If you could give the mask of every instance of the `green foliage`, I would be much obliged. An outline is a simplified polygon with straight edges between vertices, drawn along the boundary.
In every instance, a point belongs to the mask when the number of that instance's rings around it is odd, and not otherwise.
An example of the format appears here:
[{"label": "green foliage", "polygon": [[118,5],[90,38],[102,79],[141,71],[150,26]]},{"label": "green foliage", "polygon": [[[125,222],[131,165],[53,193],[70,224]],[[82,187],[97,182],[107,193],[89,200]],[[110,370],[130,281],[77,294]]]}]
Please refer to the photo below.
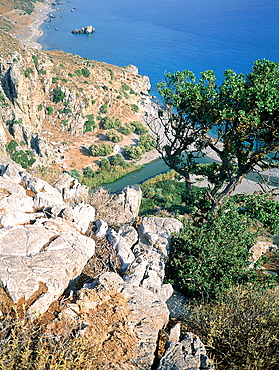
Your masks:
[{"label": "green foliage", "polygon": [[138,105],[134,104],[132,104],[131,107],[134,112],[138,112],[139,110],[139,109]]},{"label": "green foliage", "polygon": [[249,230],[250,223],[244,222],[242,216],[238,214],[237,207],[231,202],[227,202],[219,209],[218,214],[212,216],[206,223],[190,221],[185,222],[183,232],[175,238],[174,246],[168,267],[168,276],[174,284],[180,288],[187,297],[192,298],[216,299],[221,294],[225,294],[228,289],[237,284],[242,284],[253,283],[253,287],[260,286],[267,286],[272,283],[271,278],[265,277],[254,269],[247,268],[250,265],[248,248],[254,244],[254,235]]},{"label": "green foliage", "polygon": [[230,369],[241,370],[245,369],[258,370],[278,370],[279,346],[278,347],[279,338],[279,305],[278,292],[274,291],[256,291],[252,285],[246,287],[236,287],[229,290],[226,294],[221,296],[216,304],[203,304],[199,306],[193,306],[190,310],[191,314],[185,323],[187,326],[187,331],[191,331],[198,335],[207,348],[209,356],[213,358],[214,364],[218,370],[226,370]]},{"label": "green foliage", "polygon": [[56,87],[58,88],[54,88],[52,92],[52,98],[53,102],[57,103],[63,101],[65,97],[65,94],[60,88]]},{"label": "green foliage", "polygon": [[35,66],[37,67],[38,65],[38,57],[36,55],[32,55],[32,58]]},{"label": "green foliage", "polygon": [[120,127],[121,125],[121,120],[119,118],[115,117],[106,116],[101,120],[101,124],[104,129],[116,129]]},{"label": "green foliage", "polygon": [[59,79],[59,77],[52,77],[52,83],[57,83]]},{"label": "green foliage", "polygon": [[102,143],[100,144],[92,144],[89,148],[91,152],[92,156],[106,156],[112,153],[113,151],[113,150],[112,146],[106,143]]},{"label": "green foliage", "polygon": [[149,151],[153,150],[154,149],[156,145],[155,141],[151,135],[149,134],[145,134],[140,137],[140,139],[138,145],[142,150],[143,153]]},{"label": "green foliage", "polygon": [[82,74],[81,70],[78,69],[74,71],[77,76],[80,77]]},{"label": "green foliage", "polygon": [[37,109],[38,111],[42,111],[43,107],[42,104],[39,104],[37,107]]},{"label": "green foliage", "polygon": [[110,160],[107,158],[103,158],[101,161],[99,166],[102,170],[109,169],[111,165]]},{"label": "green foliage", "polygon": [[129,135],[135,131],[135,127],[130,123],[126,123],[128,124],[125,124],[125,126],[122,126],[121,129],[121,133],[125,135]]},{"label": "green foliage", "polygon": [[144,126],[142,122],[137,121],[133,121],[129,123],[134,126],[134,132],[139,135],[142,135],[148,133],[148,129]]},{"label": "green foliage", "polygon": [[47,106],[46,109],[46,113],[49,115],[53,114],[54,110],[54,108],[50,106]]},{"label": "green foliage", "polygon": [[125,151],[128,158],[131,159],[139,160],[141,158],[142,154],[142,149],[140,147],[136,146],[129,146],[127,145],[123,148],[125,148]]},{"label": "green foliage", "polygon": [[82,68],[81,71],[82,76],[86,78],[90,77],[90,70],[89,69],[85,67],[86,68]]},{"label": "green foliage", "polygon": [[10,155],[11,159],[17,163],[19,163],[22,167],[26,169],[29,167],[36,161],[34,152],[31,150],[26,150],[18,149],[18,144],[15,140],[11,140],[7,146],[6,145],[6,150],[9,155]]},{"label": "green foliage", "polygon": [[47,74],[46,70],[42,69],[40,69],[39,72],[40,75],[46,75]]},{"label": "green foliage", "polygon": [[71,73],[68,73],[69,78],[70,77],[73,77],[74,75],[74,74],[70,72]]},{"label": "green foliage", "polygon": [[[212,208],[217,208],[223,202],[224,198],[229,196],[237,184],[252,170],[268,168],[271,164],[267,159],[267,155],[279,152],[279,126],[278,122],[279,112],[279,92],[278,88],[279,80],[279,64],[266,60],[257,60],[254,64],[251,73],[246,75],[238,74],[229,69],[224,72],[224,80],[221,86],[217,86],[214,72],[209,70],[201,73],[201,77],[197,83],[193,73],[189,71],[176,72],[173,74],[167,73],[165,82],[158,84],[158,89],[164,100],[167,110],[163,113],[164,117],[161,121],[163,135],[169,142],[164,141],[164,145],[158,148],[166,163],[185,178],[190,187],[189,174],[201,171],[195,160],[202,157],[205,149],[215,152],[222,165],[214,168],[214,174],[204,171],[210,175],[208,179],[213,183],[208,197],[212,200]],[[208,134],[213,128],[217,137],[212,138]],[[197,149],[196,154],[191,151],[193,143]]]},{"label": "green foliage", "polygon": [[109,157],[109,161],[111,166],[117,166],[124,167],[126,166],[126,162],[122,154],[120,153],[118,153],[114,156]]},{"label": "green foliage", "polygon": [[123,139],[123,135],[121,135],[118,131],[114,129],[111,129],[107,131],[106,134],[108,140],[114,142],[112,143],[117,143],[122,141]]},{"label": "green foliage", "polygon": [[70,176],[71,176],[76,179],[80,182],[81,182],[83,177],[83,173],[80,171],[76,169],[74,169],[68,172]]},{"label": "green foliage", "polygon": [[251,195],[239,194],[234,197],[236,201],[240,206],[240,212],[249,217],[253,219],[256,219],[262,223],[264,227],[268,229],[272,234],[279,235],[279,203],[272,199],[267,195],[256,195],[258,194]]},{"label": "green foliage", "polygon": [[32,73],[33,75],[34,71],[33,69],[29,67],[30,68],[27,68],[24,72],[24,76],[29,78]]},{"label": "green foliage", "polygon": [[100,107],[99,112],[99,114],[106,114],[108,110],[107,107],[107,106],[108,105],[104,104]]},{"label": "green foliage", "polygon": [[97,128],[97,126],[94,119],[94,115],[92,114],[91,114],[87,116],[87,121],[85,123],[84,133],[89,132],[90,130],[90,132]]}]

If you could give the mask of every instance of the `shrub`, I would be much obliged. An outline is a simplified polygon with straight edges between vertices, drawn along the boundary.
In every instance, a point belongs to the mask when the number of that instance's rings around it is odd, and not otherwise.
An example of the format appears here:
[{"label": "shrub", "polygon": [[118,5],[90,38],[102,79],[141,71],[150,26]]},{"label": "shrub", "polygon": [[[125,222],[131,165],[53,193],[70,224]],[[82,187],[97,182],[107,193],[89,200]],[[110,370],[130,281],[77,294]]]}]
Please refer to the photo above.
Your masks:
[{"label": "shrub", "polygon": [[22,167],[26,169],[29,167],[36,161],[34,152],[31,150],[26,150],[18,149],[18,144],[15,140],[11,140],[9,144],[6,146],[6,150],[9,155],[10,155],[11,159],[17,163],[19,163]]},{"label": "shrub", "polygon": [[126,155],[127,155],[129,159],[133,159],[137,160],[141,158],[142,152],[141,148],[137,146],[127,146],[126,144],[125,149]]},{"label": "shrub", "polygon": [[121,127],[121,133],[125,135],[128,135],[134,132],[135,131],[135,127],[130,123],[125,124],[127,125]]},{"label": "shrub", "polygon": [[46,109],[46,113],[49,115],[53,114],[54,110],[54,108],[50,106],[47,106]]},{"label": "shrub", "polygon": [[141,136],[138,144],[141,148],[143,152],[145,152],[150,151],[154,149],[156,145],[156,143],[152,136],[149,134],[145,134]]},{"label": "shrub", "polygon": [[213,357],[217,370],[223,370],[231,369],[240,370],[244,369],[259,370],[278,370],[279,348],[279,305],[278,292],[274,291],[257,291],[251,286],[243,287],[239,286],[229,290],[226,295],[223,295],[217,303],[197,306],[190,309],[191,314],[186,323],[188,331],[192,331],[199,336],[208,349],[210,357]]},{"label": "shrub", "polygon": [[76,169],[72,169],[74,170],[69,171],[69,175],[76,179],[80,182],[81,182],[83,177],[83,173],[80,171]]},{"label": "shrub", "polygon": [[114,129],[112,129],[108,131],[107,130],[106,135],[108,140],[113,142],[116,143],[121,142],[123,140],[123,136],[117,131]]},{"label": "shrub", "polygon": [[63,101],[64,97],[65,99],[65,94],[61,89],[57,87],[58,88],[54,88],[52,92],[52,98],[53,102],[57,103]]},{"label": "shrub", "polygon": [[269,231],[275,234],[279,234],[279,203],[270,198],[267,194],[265,195],[259,195],[255,194],[251,195],[240,194],[234,197],[241,207],[240,211],[247,216],[252,217],[250,218],[256,219],[262,223],[264,227],[268,228]]},{"label": "shrub", "polygon": [[119,166],[124,167],[126,166],[126,162],[122,154],[120,153],[118,153],[114,156],[109,157],[109,161],[112,166]]},{"label": "shrub", "polygon": [[26,77],[30,77],[30,73],[31,74],[35,71],[31,68],[27,68],[24,72],[24,76]]},{"label": "shrub", "polygon": [[92,131],[97,128],[97,126],[94,119],[94,115],[92,114],[90,115],[88,115],[87,118],[88,118],[86,122],[85,123],[84,133],[91,131]]},{"label": "shrub", "polygon": [[99,167],[103,170],[104,169],[109,169],[111,165],[110,160],[107,158],[103,158],[100,163]]},{"label": "shrub", "polygon": [[131,107],[134,112],[138,112],[139,108],[138,105],[134,104],[132,104]]},{"label": "shrub", "polygon": [[101,120],[101,124],[104,129],[116,129],[120,127],[121,125],[121,120],[119,118],[106,116]]},{"label": "shrub", "polygon": [[35,66],[38,66],[38,57],[34,55],[32,55],[33,63],[34,61]]},{"label": "shrub", "polygon": [[59,79],[58,77],[52,77],[52,83],[57,83]]},{"label": "shrub", "polygon": [[39,104],[37,107],[37,109],[38,111],[42,111],[43,107],[42,104]]},{"label": "shrub", "polygon": [[183,232],[176,237],[167,270],[169,279],[180,288],[187,297],[192,298],[204,298],[213,300],[221,294],[223,294],[234,285],[239,284],[253,283],[254,285],[267,286],[272,282],[270,277],[264,278],[263,274],[257,274],[257,269],[247,269],[250,264],[248,248],[254,244],[254,235],[248,229],[251,224],[243,222],[242,216],[238,214],[237,209],[232,202],[227,202],[220,209],[218,214],[213,216],[204,224],[201,222],[186,221]]},{"label": "shrub", "polygon": [[106,143],[102,143],[100,144],[92,144],[90,147],[90,149],[92,156],[105,156],[110,154],[114,151],[113,150],[112,146]]},{"label": "shrub", "polygon": [[78,69],[74,71],[77,76],[80,77],[82,74],[81,70]]},{"label": "shrub", "polygon": [[139,135],[142,135],[148,133],[148,130],[141,122],[137,121],[133,121],[129,124],[132,124],[134,127],[134,132]]},{"label": "shrub", "polygon": [[106,114],[108,110],[107,107],[107,106],[108,105],[104,104],[100,107],[99,112],[99,114]]},{"label": "shrub", "polygon": [[84,76],[82,77],[88,78],[90,76],[90,72],[88,68],[84,67],[86,68],[82,68],[81,70],[81,74]]}]

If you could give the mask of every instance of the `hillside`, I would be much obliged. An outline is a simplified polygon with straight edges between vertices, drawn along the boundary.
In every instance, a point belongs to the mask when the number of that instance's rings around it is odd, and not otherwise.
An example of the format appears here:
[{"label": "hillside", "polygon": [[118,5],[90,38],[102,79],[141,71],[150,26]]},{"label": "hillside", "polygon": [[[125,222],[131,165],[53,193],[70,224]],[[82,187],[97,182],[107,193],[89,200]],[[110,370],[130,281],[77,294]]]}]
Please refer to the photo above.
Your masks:
[{"label": "hillside", "polygon": [[[150,107],[151,100],[148,92],[150,85],[148,77],[138,75],[137,68],[133,66],[119,67],[69,54],[62,51],[42,51],[26,47],[8,33],[2,32],[0,36],[0,102],[1,106],[0,117],[0,137],[2,148],[14,139],[22,150],[32,149],[35,153],[37,159],[36,163],[55,166],[64,169],[82,168],[94,163],[93,157],[88,155],[87,151],[83,149],[102,138],[103,131],[99,121],[106,116],[119,118],[123,124],[133,121],[143,121],[143,116]],[[125,137],[124,142],[119,146],[129,145],[138,137],[134,134],[129,137]]]}]

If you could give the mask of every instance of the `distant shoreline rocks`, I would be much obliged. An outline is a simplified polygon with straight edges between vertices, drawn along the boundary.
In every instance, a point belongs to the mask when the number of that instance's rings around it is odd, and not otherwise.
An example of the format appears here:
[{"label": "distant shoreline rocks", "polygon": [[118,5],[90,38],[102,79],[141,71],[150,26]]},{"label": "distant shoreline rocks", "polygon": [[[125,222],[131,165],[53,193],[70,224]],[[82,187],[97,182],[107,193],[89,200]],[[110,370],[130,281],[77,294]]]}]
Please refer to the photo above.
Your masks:
[{"label": "distant shoreline rocks", "polygon": [[89,34],[94,32],[95,30],[95,29],[91,24],[90,26],[79,28],[81,29],[75,29],[72,31],[71,32],[71,33],[76,34]]}]

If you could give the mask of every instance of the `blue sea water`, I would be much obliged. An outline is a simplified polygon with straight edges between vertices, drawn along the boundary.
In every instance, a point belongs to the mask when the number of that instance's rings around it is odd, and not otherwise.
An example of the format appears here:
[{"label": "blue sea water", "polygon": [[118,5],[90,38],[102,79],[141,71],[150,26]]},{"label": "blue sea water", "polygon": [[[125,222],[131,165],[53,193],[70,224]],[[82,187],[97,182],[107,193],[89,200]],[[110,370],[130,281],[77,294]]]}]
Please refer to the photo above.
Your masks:
[{"label": "blue sea water", "polygon": [[[61,9],[53,12],[56,17],[43,25],[44,36],[39,40],[45,50],[59,49],[93,59],[121,66],[133,64],[139,68],[139,73],[150,77],[152,85],[152,94],[156,94],[156,83],[164,79],[164,73],[187,69],[193,71],[197,76],[202,71],[209,69],[214,70],[220,84],[225,69],[230,68],[239,73],[250,73],[254,60],[264,58],[279,62],[279,0],[67,0],[63,0],[64,4],[55,6]],[[92,24],[97,30],[91,35],[75,35],[70,33],[74,28],[78,28]]]}]

